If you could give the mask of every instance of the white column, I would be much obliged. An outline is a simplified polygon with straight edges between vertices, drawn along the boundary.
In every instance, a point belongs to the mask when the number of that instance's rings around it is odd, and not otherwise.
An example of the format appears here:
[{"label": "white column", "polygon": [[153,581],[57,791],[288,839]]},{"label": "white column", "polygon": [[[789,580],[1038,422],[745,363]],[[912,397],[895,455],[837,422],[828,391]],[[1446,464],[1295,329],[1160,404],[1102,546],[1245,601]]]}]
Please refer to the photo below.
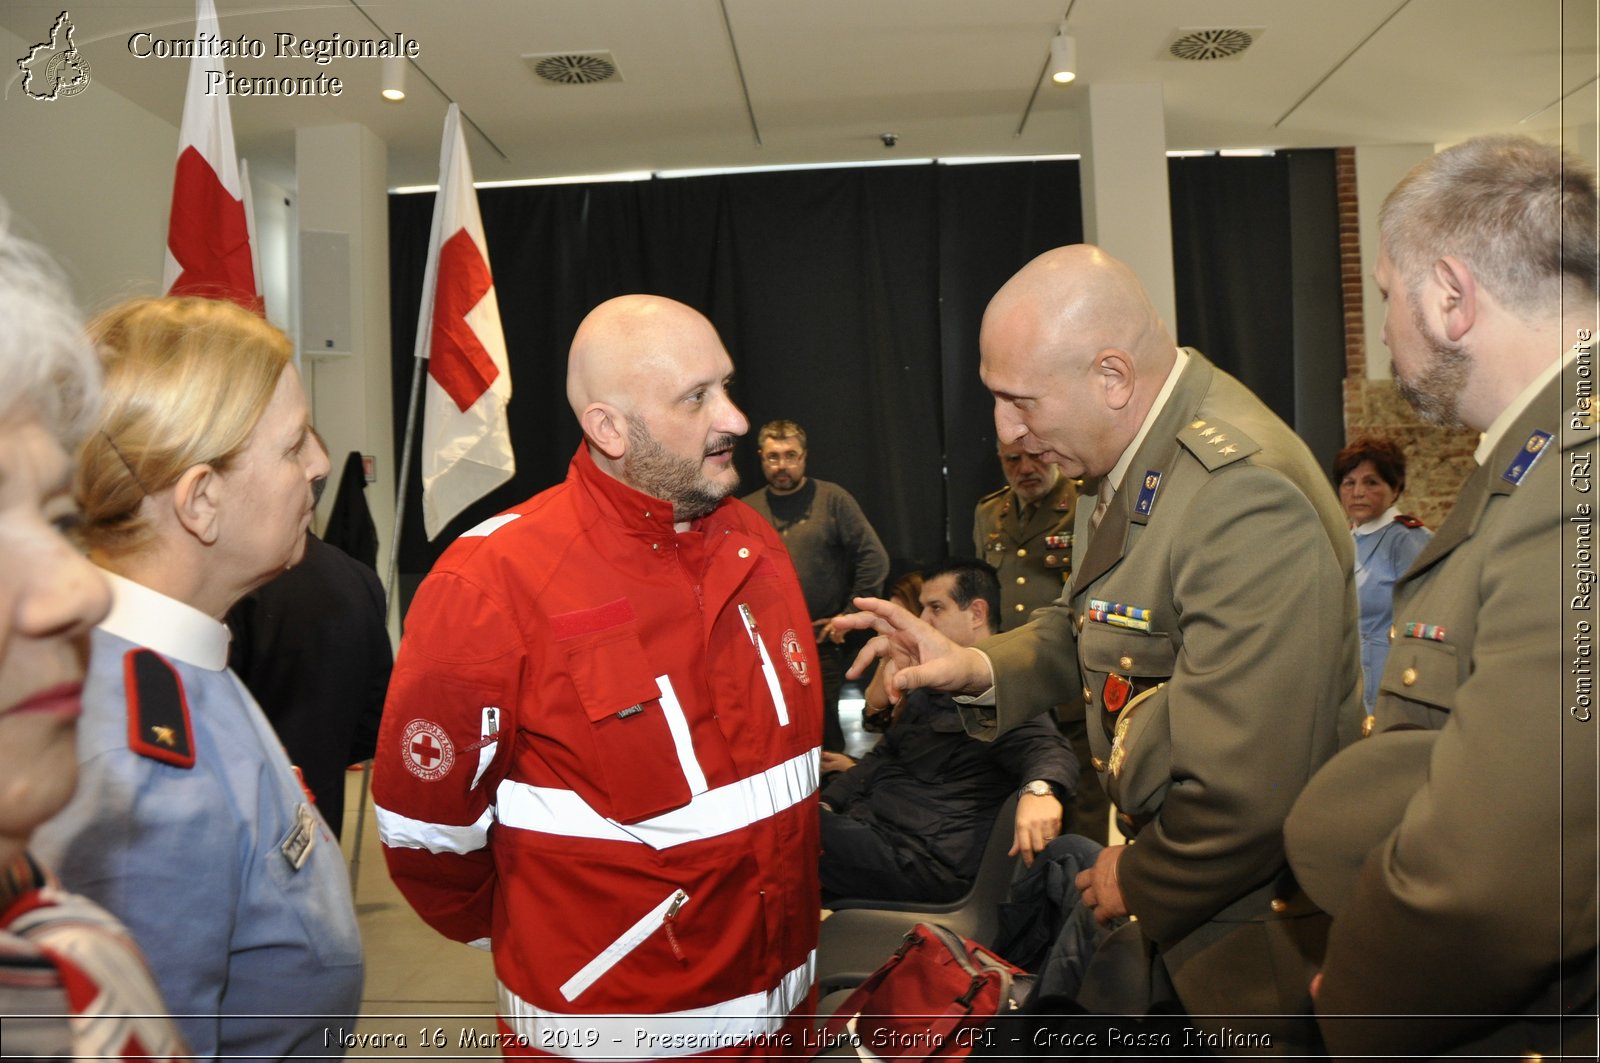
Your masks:
[{"label": "white column", "polygon": [[1363,284],[1363,314],[1367,380],[1387,380],[1391,374],[1390,354],[1382,339],[1385,306],[1374,277],[1379,251],[1379,211],[1386,197],[1413,167],[1436,152],[1433,144],[1364,145],[1356,148],[1356,173]]},{"label": "white column", "polygon": [[1158,83],[1090,85],[1083,121],[1081,177],[1085,239],[1127,263],[1141,277],[1167,329],[1176,336],[1177,328],[1162,86]]},{"label": "white column", "polygon": [[[353,450],[377,457],[377,479],[365,491],[379,537],[378,574],[386,574],[393,529],[396,475],[391,380],[386,144],[372,132],[356,123],[296,129],[299,232],[301,248],[335,246],[348,249],[347,264],[333,277],[317,275],[328,268],[326,258],[307,278],[305,266],[300,269],[302,368],[311,397],[314,422],[327,443],[333,468],[330,484],[318,509],[318,528],[325,527],[346,456]],[[337,302],[348,305],[348,317],[313,337],[305,333],[321,326],[305,320],[319,293],[307,289],[324,285],[336,290],[342,283],[348,293]],[[324,331],[340,336],[333,351],[325,346]]]}]

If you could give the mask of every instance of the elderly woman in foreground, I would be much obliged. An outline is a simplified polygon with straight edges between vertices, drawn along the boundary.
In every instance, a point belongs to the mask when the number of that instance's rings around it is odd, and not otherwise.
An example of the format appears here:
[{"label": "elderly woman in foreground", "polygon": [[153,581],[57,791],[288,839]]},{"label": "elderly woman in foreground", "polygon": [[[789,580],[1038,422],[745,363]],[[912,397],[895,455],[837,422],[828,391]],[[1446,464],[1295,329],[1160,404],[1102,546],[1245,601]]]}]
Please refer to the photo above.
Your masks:
[{"label": "elderly woman in foreground", "polygon": [[111,309],[90,325],[106,370],[104,408],[80,455],[76,484],[91,559],[108,574],[112,610],[94,633],[79,752],[82,781],[77,799],[42,833],[41,844],[67,882],[113,911],[132,928],[187,1039],[200,1057],[339,1055],[338,1031],[358,1009],[364,968],[343,855],[301,786],[260,709],[226,665],[229,634],[221,619],[239,598],[300,559],[313,505],[312,482],[328,473],[328,459],[309,429],[307,404],[285,335],[232,304],[203,299],[140,299]]},{"label": "elderly woman in foreground", "polygon": [[100,907],[62,890],[29,849],[35,829],[69,802],[77,777],[75,742],[90,631],[110,605],[106,582],[64,536],[78,514],[69,492],[71,465],[68,453],[92,416],[99,374],[79,320],[51,263],[34,247],[8,233],[4,206],[0,207],[0,375],[7,383],[0,395],[0,1013],[5,1055],[34,1058],[175,1058],[188,1053],[127,930]]}]

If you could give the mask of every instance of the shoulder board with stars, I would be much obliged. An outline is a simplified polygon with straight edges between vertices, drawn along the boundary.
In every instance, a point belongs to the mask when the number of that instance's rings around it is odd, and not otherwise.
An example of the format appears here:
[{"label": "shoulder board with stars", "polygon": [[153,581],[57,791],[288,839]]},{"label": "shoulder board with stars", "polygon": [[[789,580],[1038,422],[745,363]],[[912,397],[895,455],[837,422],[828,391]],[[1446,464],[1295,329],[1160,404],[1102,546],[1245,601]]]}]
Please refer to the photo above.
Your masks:
[{"label": "shoulder board with stars", "polygon": [[128,709],[128,736],[130,749],[143,756],[183,769],[192,769],[196,762],[189,711],[180,676],[164,658],[149,649],[137,648],[124,655],[124,680]]},{"label": "shoulder board with stars", "polygon": [[1397,514],[1393,521],[1405,527],[1414,529],[1425,527],[1424,522],[1419,518],[1411,515],[1403,514]]},{"label": "shoulder board with stars", "polygon": [[1261,451],[1259,444],[1223,421],[1197,419],[1190,422],[1177,436],[1179,442],[1187,449],[1211,472]]}]

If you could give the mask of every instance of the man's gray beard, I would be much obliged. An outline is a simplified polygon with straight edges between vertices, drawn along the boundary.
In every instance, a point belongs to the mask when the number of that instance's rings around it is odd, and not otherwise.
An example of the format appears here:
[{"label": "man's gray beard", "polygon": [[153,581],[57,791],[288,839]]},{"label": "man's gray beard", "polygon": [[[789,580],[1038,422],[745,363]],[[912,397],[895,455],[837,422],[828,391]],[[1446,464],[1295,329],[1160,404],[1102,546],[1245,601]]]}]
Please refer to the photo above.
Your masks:
[{"label": "man's gray beard", "polygon": [[1459,345],[1449,343],[1430,331],[1418,308],[1413,304],[1412,315],[1416,330],[1432,357],[1416,380],[1408,381],[1395,374],[1395,385],[1402,397],[1414,407],[1420,419],[1429,423],[1455,427],[1463,425],[1459,415],[1460,396],[1466,384],[1471,365],[1469,357]]},{"label": "man's gray beard", "polygon": [[[738,488],[737,474],[728,486],[709,481],[701,474],[702,460],[684,459],[671,454],[652,434],[640,418],[631,416],[628,421],[629,447],[623,459],[623,471],[626,481],[637,490],[672,503],[675,522],[696,520],[711,513],[722,500]],[[718,442],[717,449],[732,442],[731,437]]]}]

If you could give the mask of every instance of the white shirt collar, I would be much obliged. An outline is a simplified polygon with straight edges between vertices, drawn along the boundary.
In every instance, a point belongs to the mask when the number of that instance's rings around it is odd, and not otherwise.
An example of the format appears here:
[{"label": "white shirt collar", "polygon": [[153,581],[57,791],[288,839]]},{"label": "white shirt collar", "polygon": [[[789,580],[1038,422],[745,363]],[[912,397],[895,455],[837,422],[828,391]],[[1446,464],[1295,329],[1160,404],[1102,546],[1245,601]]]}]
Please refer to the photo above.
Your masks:
[{"label": "white shirt collar", "polygon": [[1169,399],[1178,379],[1189,361],[1189,355],[1181,348],[1177,348],[1175,361],[1163,385],[1133,440],[1124,451],[1109,475],[1109,480],[1114,490],[1119,490],[1135,455],[1156,419]]},{"label": "white shirt collar", "polygon": [[109,614],[99,626],[108,633],[149,648],[163,655],[211,671],[226,669],[231,635],[226,625],[186,604],[110,571],[106,575],[112,591],[112,606]]},{"label": "white shirt collar", "polygon": [[1398,507],[1392,505],[1379,516],[1360,525],[1352,528],[1352,533],[1356,535],[1364,535],[1380,530],[1396,520],[1399,514]]},{"label": "white shirt collar", "polygon": [[1474,453],[1474,457],[1479,467],[1485,463],[1512,424],[1526,409],[1543,389],[1568,365],[1575,361],[1578,352],[1574,349],[1569,349],[1563,358],[1553,362],[1530,382],[1495,419],[1483,434]]}]

